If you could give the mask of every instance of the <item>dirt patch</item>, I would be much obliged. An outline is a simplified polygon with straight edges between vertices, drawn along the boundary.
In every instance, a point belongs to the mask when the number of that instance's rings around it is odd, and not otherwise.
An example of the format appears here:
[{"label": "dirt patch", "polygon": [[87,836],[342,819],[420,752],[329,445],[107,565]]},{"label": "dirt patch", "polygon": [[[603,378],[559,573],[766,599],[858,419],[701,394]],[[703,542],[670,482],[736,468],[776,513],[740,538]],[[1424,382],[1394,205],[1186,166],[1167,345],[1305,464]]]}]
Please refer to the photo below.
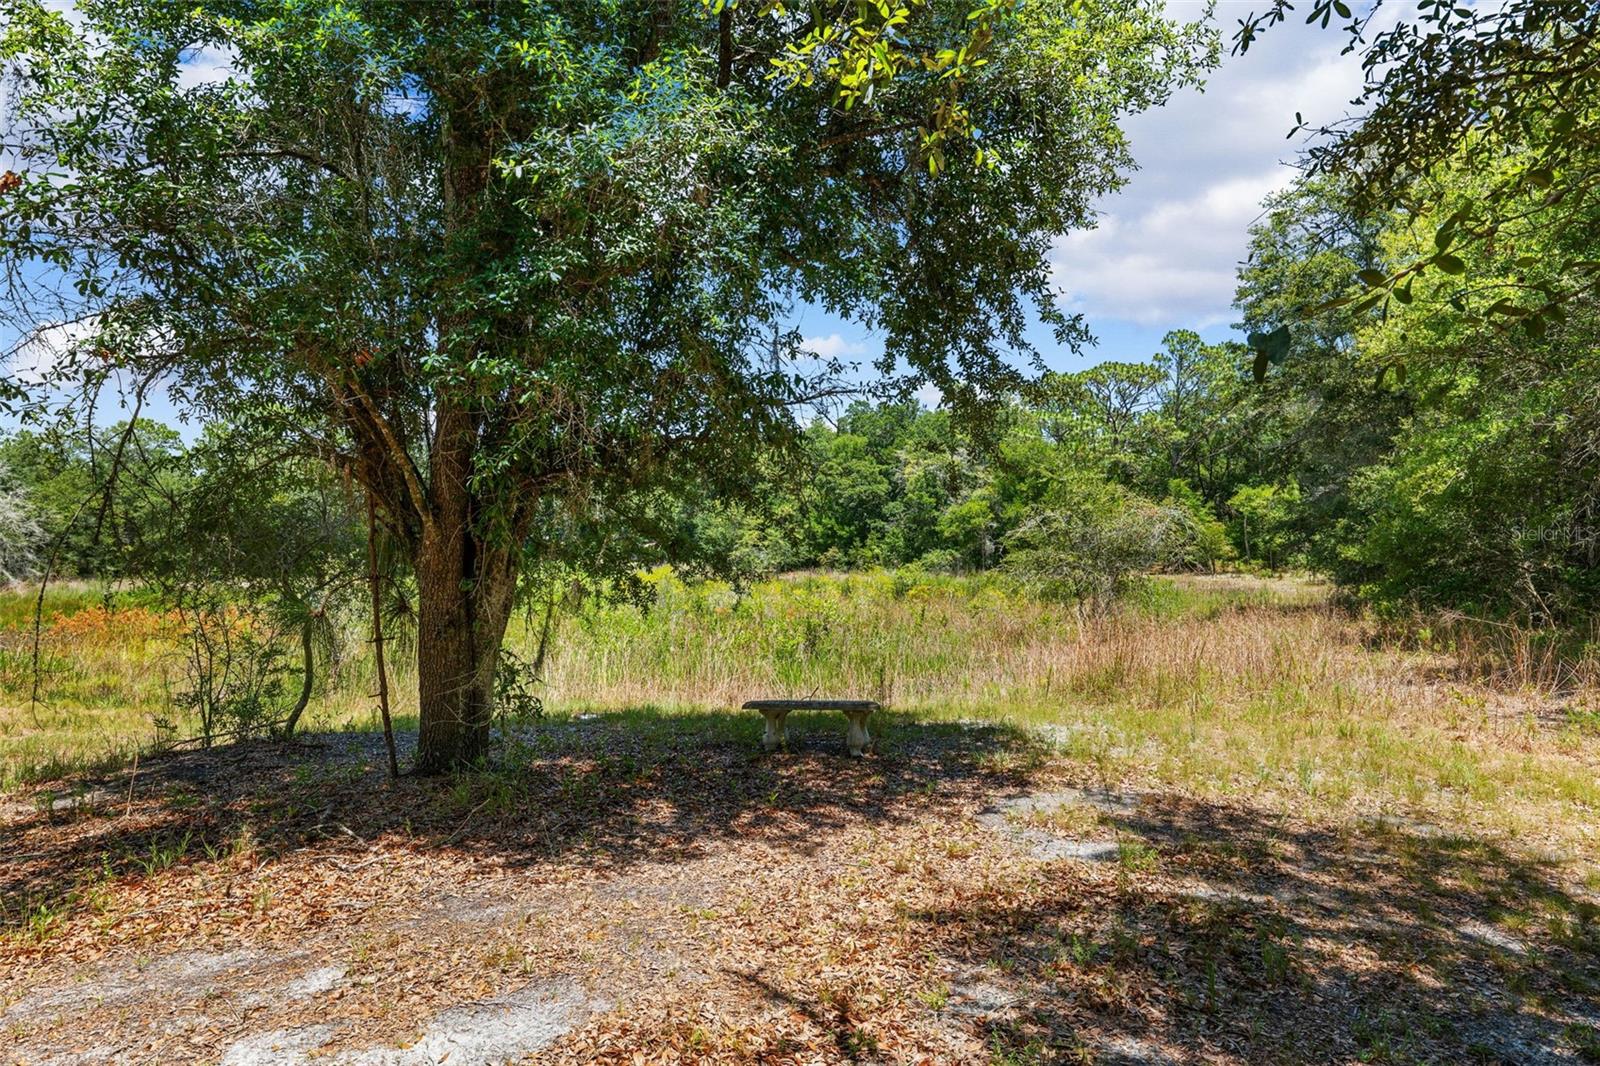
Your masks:
[{"label": "dirt patch", "polygon": [[[977,818],[981,824],[1021,844],[1033,858],[1043,861],[1069,859],[1090,862],[1113,862],[1124,853],[1114,831],[1095,818],[1088,820],[1089,835],[1079,835],[1064,828],[1056,822],[1063,820],[1076,827],[1085,825],[1081,812],[1127,816],[1138,810],[1137,798],[1099,790],[1067,789],[1009,796],[985,809]],[[1077,811],[1081,816],[1061,819],[1062,814]]]},{"label": "dirt patch", "polygon": [[254,1034],[236,1041],[226,1048],[221,1059],[221,1066],[283,1066],[310,1061],[310,1055],[334,1037],[337,1028],[327,1025],[270,1031]]},{"label": "dirt patch", "polygon": [[208,994],[213,988],[276,973],[293,964],[289,956],[245,950],[226,952],[186,952],[89,971],[78,976],[72,983],[25,994],[10,1004],[0,1016],[0,1026],[13,1025],[34,1019],[69,1016],[90,1009],[116,1009],[145,1000],[156,990],[175,998],[194,999]]},{"label": "dirt patch", "polygon": [[1105,1066],[1178,1066],[1180,1061],[1165,1050],[1147,1041],[1131,1036],[1113,1036],[1104,1043],[1097,1061]]},{"label": "dirt patch", "polygon": [[589,998],[574,982],[534,982],[516,990],[442,1011],[427,1023],[419,1038],[405,1046],[337,1050],[322,1054],[320,1049],[340,1036],[335,1026],[316,1025],[256,1034],[234,1042],[223,1052],[222,1066],[309,1066],[314,1063],[336,1066],[489,1066],[516,1061],[549,1045],[573,1029],[585,1016],[606,1007],[606,1003]]},{"label": "dirt patch", "polygon": [[1525,955],[1529,949],[1525,941],[1481,920],[1470,919],[1455,926],[1457,932],[1473,941],[1517,955]]},{"label": "dirt patch", "polygon": [[[643,739],[600,718],[560,732],[495,772],[450,782],[390,781],[359,745],[230,752],[146,767],[131,807],[55,811],[35,804],[0,824],[0,845],[21,858],[0,872],[11,906],[0,946],[0,1030],[20,1061],[406,1064],[440,1062],[632,1063],[640,1053],[665,1061],[776,1063],[1061,1061],[1208,1063],[1578,1061],[1600,980],[1600,910],[1566,889],[1563,869],[1462,833],[1322,822],[1161,792],[1097,791],[1001,731],[896,725],[896,745],[860,762],[820,752],[767,756],[684,729]],[[1034,835],[1115,847],[1115,863],[1051,854],[1018,861]]]}]

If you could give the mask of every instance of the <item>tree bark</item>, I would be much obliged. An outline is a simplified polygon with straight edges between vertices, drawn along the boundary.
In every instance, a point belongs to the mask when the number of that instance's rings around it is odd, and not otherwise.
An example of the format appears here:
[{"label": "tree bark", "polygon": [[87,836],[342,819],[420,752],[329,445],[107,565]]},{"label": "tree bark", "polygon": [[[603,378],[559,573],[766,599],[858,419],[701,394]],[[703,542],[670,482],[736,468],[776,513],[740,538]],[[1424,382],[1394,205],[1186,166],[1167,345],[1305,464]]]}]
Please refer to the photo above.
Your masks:
[{"label": "tree bark", "polygon": [[[425,537],[417,565],[419,624],[417,653],[420,718],[417,771],[422,774],[446,772],[476,763],[487,751],[492,713],[495,668],[514,598],[516,575],[514,553],[487,547],[463,532],[453,536]],[[480,556],[488,566],[474,565]]]},{"label": "tree bark", "polygon": [[733,35],[732,31],[733,9],[731,4],[722,9],[719,16],[719,37],[717,87],[721,91],[728,88],[731,82],[733,59]]},{"label": "tree bark", "polygon": [[502,640],[513,606],[521,548],[514,530],[497,543],[488,539],[469,483],[476,433],[471,413],[458,403],[439,403],[432,461],[432,521],[424,528],[415,562],[418,591],[418,678],[420,713],[417,771],[424,774],[448,772],[478,761],[487,751],[492,710],[494,675]]},{"label": "tree bark", "polygon": [[367,493],[368,535],[368,562],[372,615],[372,638],[379,705],[391,779],[400,775],[389,700],[382,622],[382,581],[378,566],[375,502],[372,495]]},{"label": "tree bark", "polygon": [[[529,513],[514,487],[474,485],[475,461],[492,401],[458,385],[443,384],[435,399],[428,482],[421,532],[414,544],[415,574],[418,586],[418,685],[420,718],[416,770],[422,774],[444,773],[478,762],[488,750],[495,671],[516,588],[524,528],[517,515]],[[502,231],[478,224],[494,160],[492,100],[455,72],[441,84],[437,100],[444,162],[440,187],[446,246],[475,249],[447,269],[445,285],[464,289],[482,262],[492,261],[505,251]],[[439,321],[440,343],[464,359],[482,342],[483,331],[456,309]]]}]

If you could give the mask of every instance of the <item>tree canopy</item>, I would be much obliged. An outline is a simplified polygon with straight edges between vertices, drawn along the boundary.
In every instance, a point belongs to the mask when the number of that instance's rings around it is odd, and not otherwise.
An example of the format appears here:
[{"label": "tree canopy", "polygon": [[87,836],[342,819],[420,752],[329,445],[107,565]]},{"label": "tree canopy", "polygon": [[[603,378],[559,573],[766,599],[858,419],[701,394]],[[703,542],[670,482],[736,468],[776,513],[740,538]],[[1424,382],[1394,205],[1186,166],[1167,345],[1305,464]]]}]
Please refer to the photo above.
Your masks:
[{"label": "tree canopy", "polygon": [[[1335,179],[1356,214],[1371,217],[1398,208],[1428,228],[1428,239],[1404,259],[1364,268],[1358,276],[1363,288],[1332,301],[1368,307],[1406,305],[1415,298],[1414,280],[1428,273],[1447,281],[1429,286],[1461,313],[1512,322],[1536,336],[1564,318],[1568,304],[1600,289],[1600,263],[1565,237],[1592,230],[1600,201],[1600,7],[1587,0],[1515,0],[1493,5],[1461,5],[1445,0],[1422,0],[1403,14],[1382,0],[1353,9],[1342,0],[1313,0],[1306,21],[1327,27],[1338,19],[1349,39],[1344,51],[1360,53],[1365,79],[1354,113],[1339,123],[1314,129],[1302,121],[1290,133],[1312,133],[1304,157],[1309,174]],[[1540,277],[1488,289],[1465,277],[1475,261],[1537,234],[1540,254],[1521,257]],[[1296,10],[1290,0],[1275,0],[1240,20],[1234,48],[1241,52]],[[1285,334],[1261,334],[1256,346],[1274,361],[1281,361]],[[1471,198],[1452,197],[1453,175],[1477,174]]]},{"label": "tree canopy", "polygon": [[[325,461],[369,492],[414,569],[419,591],[423,770],[476,758],[486,739],[493,667],[527,545],[561,508],[619,505],[680,484],[741,484],[752,448],[794,436],[797,410],[842,388],[842,368],[807,357],[786,322],[800,300],[879,328],[888,342],[879,371],[909,387],[931,380],[967,418],[993,408],[1017,383],[1032,314],[1071,343],[1082,331],[1053,304],[1046,256],[1053,237],[1088,223],[1094,197],[1117,186],[1131,163],[1117,120],[1196,79],[1215,53],[1203,27],[1174,25],[1151,0],[1043,1],[1015,7],[932,0],[898,11],[857,4],[789,9],[648,0],[430,5],[86,0],[70,18],[33,0],[7,0],[0,52],[12,101],[4,145],[22,164],[3,184],[8,315],[17,326],[68,325],[83,337],[54,363],[55,380],[131,374],[142,389],[160,385],[193,410]],[[851,57],[870,56],[874,43],[926,61],[853,82]],[[209,57],[227,77],[192,79],[194,58]],[[945,151],[943,137],[971,137],[972,154]]]}]

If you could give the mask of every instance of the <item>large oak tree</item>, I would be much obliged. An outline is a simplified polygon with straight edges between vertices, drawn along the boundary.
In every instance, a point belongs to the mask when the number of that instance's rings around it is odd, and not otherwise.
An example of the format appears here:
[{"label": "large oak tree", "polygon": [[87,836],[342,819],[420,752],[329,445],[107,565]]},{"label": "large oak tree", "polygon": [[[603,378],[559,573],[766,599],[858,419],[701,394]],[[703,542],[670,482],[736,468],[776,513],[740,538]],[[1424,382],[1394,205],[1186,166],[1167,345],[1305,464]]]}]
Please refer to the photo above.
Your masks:
[{"label": "large oak tree", "polygon": [[689,0],[507,0],[460,5],[307,0],[86,0],[68,17],[30,0],[9,0],[0,48],[9,100],[3,148],[21,162],[0,187],[8,313],[16,324],[80,323],[55,375],[93,380],[113,369],[162,386],[203,417],[246,423],[334,465],[367,490],[414,567],[419,599],[420,770],[437,771],[478,757],[487,740],[493,672],[529,537],[540,513],[682,480],[739,482],[754,444],[783,438],[841,370],[808,358],[786,324],[801,300],[876,327],[887,343],[880,373],[936,384],[969,415],[1011,387],[1033,314],[1070,338],[1076,325],[1054,305],[1047,258],[1054,237],[1091,222],[1091,204],[1132,165],[1116,122],[1196,77],[1215,54],[1205,31],[1168,22],[1157,0],[920,0],[895,9],[871,3],[729,4]]}]

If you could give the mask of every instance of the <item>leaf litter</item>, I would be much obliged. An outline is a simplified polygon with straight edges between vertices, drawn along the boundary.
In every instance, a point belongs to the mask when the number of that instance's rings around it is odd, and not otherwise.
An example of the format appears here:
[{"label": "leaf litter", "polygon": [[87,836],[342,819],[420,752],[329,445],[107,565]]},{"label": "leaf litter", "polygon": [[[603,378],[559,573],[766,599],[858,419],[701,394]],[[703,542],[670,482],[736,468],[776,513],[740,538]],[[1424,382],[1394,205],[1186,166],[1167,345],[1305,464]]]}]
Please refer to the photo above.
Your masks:
[{"label": "leaf litter", "polygon": [[[1101,781],[1006,730],[899,725],[873,759],[852,762],[821,746],[765,757],[743,740],[684,728],[642,738],[602,715],[459,782],[387,781],[366,742],[331,736],[298,748],[252,745],[175,756],[127,779],[84,784],[124,799],[112,805],[12,805],[2,825],[0,1030],[12,1062],[434,1063],[1252,1062],[1413,1061],[1581,1062],[1600,983],[1596,903],[1549,862],[1482,839],[1380,823],[1332,822]],[[1090,807],[1098,840],[1116,847],[1094,862],[1037,847],[1042,838],[1073,844],[1071,805]]]}]

